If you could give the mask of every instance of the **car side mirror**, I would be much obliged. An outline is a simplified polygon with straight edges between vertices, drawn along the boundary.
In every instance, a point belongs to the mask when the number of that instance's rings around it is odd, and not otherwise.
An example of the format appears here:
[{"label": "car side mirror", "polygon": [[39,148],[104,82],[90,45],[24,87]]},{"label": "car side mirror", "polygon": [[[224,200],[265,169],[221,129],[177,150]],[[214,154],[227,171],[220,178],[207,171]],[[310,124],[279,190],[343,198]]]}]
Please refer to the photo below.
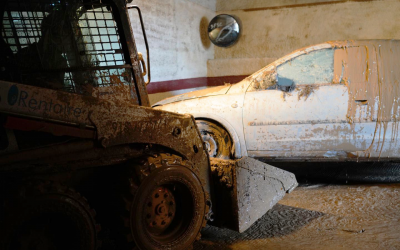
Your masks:
[{"label": "car side mirror", "polygon": [[277,85],[278,89],[285,92],[289,92],[295,89],[295,85],[293,80],[289,79],[290,78],[279,77],[278,79],[278,83]]}]

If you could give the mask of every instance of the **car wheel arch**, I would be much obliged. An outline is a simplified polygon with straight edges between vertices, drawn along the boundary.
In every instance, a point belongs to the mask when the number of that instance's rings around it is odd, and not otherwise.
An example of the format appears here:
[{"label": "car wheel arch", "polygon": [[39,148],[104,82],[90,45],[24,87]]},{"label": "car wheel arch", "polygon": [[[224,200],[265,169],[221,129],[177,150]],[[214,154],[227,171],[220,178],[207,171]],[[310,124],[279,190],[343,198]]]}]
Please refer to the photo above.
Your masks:
[{"label": "car wheel arch", "polygon": [[232,140],[235,149],[235,153],[234,155],[236,159],[238,159],[242,157],[247,155],[244,146],[244,142],[241,144],[238,134],[234,128],[228,121],[223,118],[213,114],[192,114],[197,122],[198,119],[199,120],[206,120],[210,122],[212,122],[218,125],[219,125],[228,132]]}]

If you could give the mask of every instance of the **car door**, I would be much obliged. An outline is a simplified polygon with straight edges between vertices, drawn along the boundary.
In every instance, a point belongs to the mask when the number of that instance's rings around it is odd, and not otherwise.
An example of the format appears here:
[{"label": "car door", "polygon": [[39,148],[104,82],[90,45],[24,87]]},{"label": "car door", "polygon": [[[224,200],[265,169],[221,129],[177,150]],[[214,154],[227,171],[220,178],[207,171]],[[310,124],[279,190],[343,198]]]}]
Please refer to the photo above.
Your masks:
[{"label": "car door", "polygon": [[322,157],[346,157],[347,153],[362,150],[369,146],[360,142],[358,137],[363,131],[362,126],[349,122],[347,118],[349,96],[347,84],[338,77],[333,77],[339,73],[334,71],[335,48],[325,48],[302,54],[284,62],[264,74],[263,79],[256,79],[246,93],[243,116],[244,130],[247,149],[250,156],[261,157],[305,158]]},{"label": "car door", "polygon": [[335,54],[335,68],[342,67],[342,78],[348,83],[350,96],[349,100],[348,117],[357,125],[361,126],[364,129],[363,138],[368,147],[365,152],[361,152],[361,156],[371,158],[393,157],[398,158],[399,152],[398,128],[398,123],[400,111],[399,98],[400,89],[399,84],[400,74],[398,68],[400,60],[400,50],[399,41],[391,40],[374,40],[370,41],[362,41],[360,45],[349,48],[345,50],[338,50]]},{"label": "car door", "polygon": [[375,157],[375,150],[373,144],[380,143],[379,135],[380,131],[377,127],[377,123],[379,110],[380,90],[381,89],[378,78],[378,65],[377,57],[379,54],[379,46],[367,41],[363,41],[356,45],[339,47],[335,50],[334,59],[334,82],[344,83],[348,89],[348,104],[346,117],[349,131],[353,134],[354,139],[354,143],[357,147],[358,151],[350,153],[358,158],[364,158]]},{"label": "car door", "polygon": [[[375,47],[378,51],[377,56],[377,63],[379,71],[377,74],[372,74],[372,76],[379,76],[379,79],[376,84],[379,90],[374,95],[367,97],[369,106],[375,105],[375,110],[380,111],[373,114],[377,122],[375,139],[374,144],[369,153],[374,157],[400,158],[400,140],[399,131],[400,109],[400,72],[399,68],[400,60],[400,42],[397,40],[387,40],[385,41],[380,41],[380,45]],[[375,103],[372,102],[374,97]]]}]

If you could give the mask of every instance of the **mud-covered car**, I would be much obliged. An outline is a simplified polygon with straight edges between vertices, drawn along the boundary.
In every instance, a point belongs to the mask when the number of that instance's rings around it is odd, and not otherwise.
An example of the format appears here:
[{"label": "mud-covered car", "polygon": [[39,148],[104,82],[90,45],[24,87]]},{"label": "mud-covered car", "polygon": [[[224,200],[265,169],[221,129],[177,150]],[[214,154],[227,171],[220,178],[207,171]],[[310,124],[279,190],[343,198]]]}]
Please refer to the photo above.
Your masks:
[{"label": "mud-covered car", "polygon": [[307,47],[293,52],[279,59],[236,84],[216,87],[188,93],[163,100],[153,105],[160,109],[183,113],[190,113],[195,117],[211,156],[223,158],[239,158],[243,156],[260,157],[272,160],[332,160],[339,161],[358,160],[391,160],[400,158],[399,128],[400,100],[400,40],[353,40],[351,41],[333,41]]}]

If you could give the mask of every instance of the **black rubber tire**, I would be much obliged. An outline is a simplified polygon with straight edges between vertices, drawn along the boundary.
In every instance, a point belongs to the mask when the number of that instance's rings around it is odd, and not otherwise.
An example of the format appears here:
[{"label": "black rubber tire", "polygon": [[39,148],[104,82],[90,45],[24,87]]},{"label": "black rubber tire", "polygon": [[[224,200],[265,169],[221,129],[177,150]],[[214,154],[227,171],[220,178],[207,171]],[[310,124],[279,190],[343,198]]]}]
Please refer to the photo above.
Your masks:
[{"label": "black rubber tire", "polygon": [[19,197],[9,203],[5,209],[7,216],[1,230],[2,236],[1,249],[8,250],[69,250],[93,250],[98,249],[100,243],[97,238],[98,231],[100,230],[100,226],[95,224],[95,211],[90,208],[85,198],[72,189],[56,183],[46,182],[40,182],[38,183],[25,185],[19,192]]},{"label": "black rubber tire", "polygon": [[[178,158],[172,161],[167,161],[172,157],[162,157],[152,158],[157,160],[163,158],[159,164],[150,163],[145,165],[142,169],[142,179],[138,188],[135,189],[133,202],[131,203],[129,224],[136,247],[143,250],[167,249],[176,250],[183,250],[190,249],[194,241],[200,239],[200,230],[205,226],[206,200],[204,191],[201,182],[193,171],[186,166],[187,165]],[[148,198],[152,196],[154,191],[161,187],[168,188],[172,193],[175,199],[176,207],[176,212],[171,223],[163,232],[157,235],[150,231],[146,215],[146,207],[148,202]]]},{"label": "black rubber tire", "polygon": [[206,120],[195,120],[201,134],[202,138],[205,143],[209,153],[210,157],[218,158],[223,159],[234,159],[233,145],[232,140],[228,132],[224,128],[217,124]]}]

